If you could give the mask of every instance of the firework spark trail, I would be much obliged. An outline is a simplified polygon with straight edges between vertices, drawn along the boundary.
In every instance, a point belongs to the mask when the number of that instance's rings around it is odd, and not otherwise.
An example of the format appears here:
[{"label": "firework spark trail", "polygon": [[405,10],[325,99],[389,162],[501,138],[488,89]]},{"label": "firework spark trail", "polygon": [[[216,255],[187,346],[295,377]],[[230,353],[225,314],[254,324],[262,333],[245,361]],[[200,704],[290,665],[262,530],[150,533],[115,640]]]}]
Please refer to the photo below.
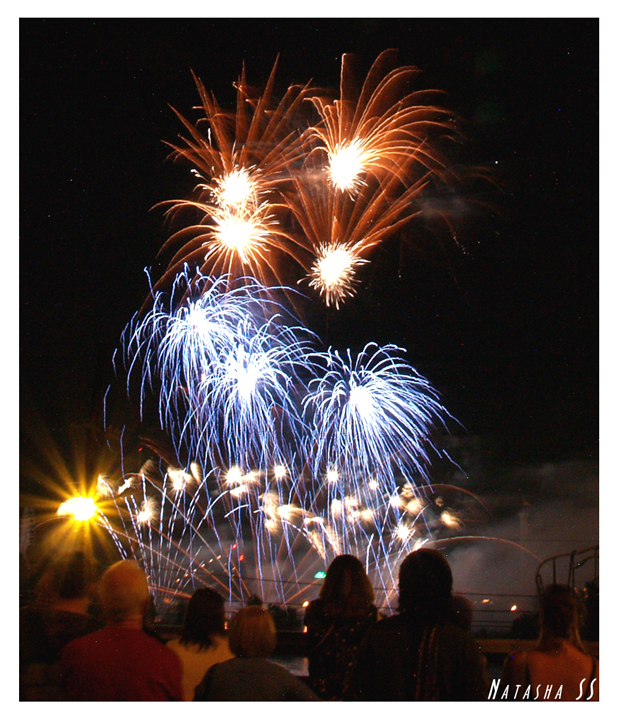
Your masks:
[{"label": "firework spark trail", "polygon": [[[222,583],[215,572],[199,562],[199,556],[207,553],[220,569],[222,574],[227,575],[227,566],[220,558],[230,551],[221,540],[214,525],[215,515],[215,506],[223,497],[210,499],[207,483],[209,478],[202,478],[193,489],[186,479],[179,483],[179,476],[187,474],[179,469],[169,468],[160,483],[143,474],[141,483],[142,499],[140,505],[133,494],[124,498],[127,513],[130,519],[130,527],[121,536],[130,542],[133,556],[143,564],[155,593],[155,600],[160,602],[163,595],[169,598],[187,592],[208,583],[215,583],[230,593],[230,597],[241,597],[241,588]],[[141,508],[152,500],[158,498],[159,511],[145,516]],[[213,532],[215,544],[207,538],[203,525]],[[206,508],[200,507],[200,499],[203,495],[207,501]]]},{"label": "firework spark trail", "polygon": [[[149,389],[154,389],[153,374],[158,371],[159,379],[169,379],[162,387],[159,406],[163,426],[173,424],[187,397],[192,401],[198,401],[197,388],[201,375],[217,362],[223,350],[232,346],[236,326],[248,318],[249,294],[227,290],[227,278],[207,278],[200,276],[193,279],[187,266],[176,278],[168,301],[166,293],[153,291],[153,307],[142,317],[138,316],[130,323],[123,336],[124,354],[128,364],[128,381],[132,376],[134,369],[141,369],[140,397],[142,402]],[[197,300],[186,298],[184,306],[179,299],[179,294],[184,298],[190,287]]]},{"label": "firework spark trail", "polygon": [[[227,553],[217,531],[215,510],[218,503],[225,504],[227,494],[223,493],[213,499],[210,494],[208,486],[209,475],[200,481],[195,489],[191,490],[191,497],[187,505],[187,497],[190,488],[185,484],[181,487],[174,487],[174,498],[168,499],[168,505],[171,509],[169,516],[168,531],[171,536],[177,537],[176,547],[186,554],[189,560],[189,567],[190,573],[196,561],[196,555],[192,550],[193,546],[196,541],[200,542],[199,548],[208,552],[216,560],[220,560],[216,564],[223,570],[225,566],[220,557]],[[202,528],[204,522],[213,533],[215,537],[216,545],[207,540]],[[170,477],[170,469],[164,478],[163,496],[166,491],[166,483]],[[200,500],[203,496],[207,503],[205,508],[200,505]],[[183,548],[183,540],[188,536],[187,549]],[[233,547],[228,549],[228,553],[236,548],[234,543]],[[192,574],[192,586],[195,587]],[[200,565],[203,571],[208,572]],[[174,472],[183,472],[178,470]]]},{"label": "firework spark trail", "polygon": [[293,399],[293,384],[300,371],[307,371],[305,344],[288,328],[277,327],[271,320],[252,333],[240,325],[237,345],[200,384],[213,409],[211,416],[213,437],[225,438],[226,464],[238,463],[251,467],[266,468],[272,462],[289,456],[288,444],[284,439],[286,429],[291,433],[292,444],[299,440],[300,421]]},{"label": "firework spark trail", "polygon": [[[197,587],[214,583],[226,590],[231,600],[249,596],[251,584],[264,596],[286,599],[287,588],[294,587],[299,592],[299,582],[292,562],[291,577],[285,577],[282,570],[286,563],[274,564],[282,545],[293,548],[298,529],[293,520],[302,516],[301,507],[293,504],[297,483],[285,480],[280,468],[273,471],[273,479],[261,478],[258,473],[241,474],[234,469],[230,470],[231,480],[214,471],[200,480],[179,469],[168,468],[160,481],[155,480],[153,472],[143,473],[139,484],[142,494],[138,497],[135,485],[128,495],[116,496],[116,507],[125,530],[116,535],[129,543],[129,552],[146,569],[159,610],[176,597],[184,596]],[[243,560],[247,543],[253,546],[254,570],[248,570]],[[223,541],[218,530],[226,519],[231,522],[231,541]],[[205,565],[205,556],[217,565],[227,580],[225,587],[218,574]],[[279,520],[277,532],[260,521],[267,514]],[[237,497],[234,491],[242,485],[250,485],[250,489]],[[271,567],[275,572],[274,578],[264,583]],[[144,513],[143,508],[148,505],[158,512]],[[126,513],[119,506],[118,499],[124,499]],[[212,532],[215,541],[207,539]],[[218,504],[222,511],[216,513]],[[158,503],[153,507],[155,496]]]},{"label": "firework spark trail", "polygon": [[[415,68],[407,67],[387,71],[394,59],[394,51],[385,51],[375,62],[358,96],[354,96],[349,55],[343,57],[340,99],[332,103],[316,96],[309,97],[323,121],[307,131],[308,155],[305,162],[305,172],[295,177],[294,192],[286,196],[287,203],[316,258],[307,270],[310,287],[317,289],[327,304],[338,306],[344,299],[354,294],[358,267],[365,263],[373,249],[423,212],[423,198],[429,187],[453,177],[446,169],[446,162],[431,141],[432,130],[440,130],[444,135],[454,130],[447,112],[427,102],[429,92],[407,92],[407,84],[418,72]],[[325,168],[322,158],[326,153],[328,162]]]},{"label": "firework spark trail", "polygon": [[[444,518],[446,509],[453,518],[456,513],[439,497],[451,490],[476,498],[457,487],[443,485],[415,487],[409,482],[390,494],[373,479],[366,486],[375,496],[366,506],[360,494],[355,495],[355,482],[344,484],[340,476],[334,477],[330,503],[325,504],[320,497],[321,485],[313,478],[306,484],[290,466],[286,473],[275,467],[268,475],[232,468],[228,473],[212,472],[204,476],[192,468],[192,479],[181,468],[162,470],[162,480],[157,480],[153,471],[143,471],[138,489],[133,486],[122,494],[130,519],[124,532],[114,532],[117,539],[128,542],[131,555],[145,566],[160,610],[175,598],[186,597],[197,587],[214,584],[227,593],[231,601],[240,601],[257,592],[265,600],[289,603],[312,592],[308,579],[313,577],[315,570],[326,567],[337,554],[352,552],[364,561],[381,603],[389,604],[396,583],[394,573],[401,558],[420,545],[437,539],[426,523],[418,523],[422,514],[432,510],[439,523],[450,529]],[[156,513],[144,516],[142,507],[157,498]],[[221,533],[229,521],[229,530],[225,539]],[[243,486],[247,488],[236,497],[234,491]],[[435,494],[436,502],[429,500],[431,494]]]},{"label": "firework spark trail", "polygon": [[[110,498],[116,510],[117,515],[121,520],[124,531],[125,538],[130,534],[124,516],[120,511],[117,498],[112,487],[107,480],[99,476],[98,481],[98,490],[100,494]],[[122,558],[127,560],[127,553],[121,542],[120,537],[123,533],[118,533],[104,513],[99,513],[98,516],[100,518],[104,528],[108,531],[119,551]]]},{"label": "firework spark trail", "polygon": [[318,478],[330,468],[336,468],[346,481],[359,476],[366,482],[373,477],[386,487],[393,487],[395,471],[405,477],[421,476],[427,478],[427,466],[431,463],[426,448],[430,431],[437,424],[443,425],[447,414],[427,380],[423,378],[407,363],[394,354],[402,350],[392,345],[382,347],[370,342],[354,360],[349,350],[345,359],[336,351],[329,350],[321,356],[325,370],[323,375],[310,381],[308,393],[303,402],[310,431],[311,444],[305,451],[313,459],[312,472]]},{"label": "firework spark trail", "polygon": [[[283,529],[279,516],[285,506],[291,502],[293,488],[286,493],[281,478],[274,472],[275,480],[271,482],[269,473],[252,472],[242,475],[240,469],[233,479],[225,482],[235,484],[237,489],[244,489],[233,509],[234,513],[233,517],[236,524],[236,536],[244,538],[248,536],[252,545],[252,560],[254,567],[253,578],[258,578],[260,591],[263,595],[265,591],[264,581],[271,567],[276,574],[278,568],[272,565],[273,553],[273,536],[282,536],[282,528],[285,542],[288,529]],[[274,587],[267,589],[270,595],[276,590],[278,597],[285,597],[285,592],[281,577],[273,577]],[[234,488],[229,495],[234,496]]]},{"label": "firework spark trail", "polygon": [[102,513],[100,513],[97,518],[97,523],[109,534],[118,550],[122,559],[127,559],[126,551],[122,544],[120,536],[107,517]]},{"label": "firework spark trail", "polygon": [[273,99],[277,63],[275,63],[263,92],[259,94],[250,89],[247,83],[244,70],[236,85],[237,95],[236,110],[232,113],[224,111],[198,78],[194,76],[205,116],[198,125],[208,124],[208,133],[206,137],[199,128],[176,113],[192,136],[191,140],[184,139],[184,146],[172,146],[178,158],[189,160],[204,175],[214,178],[219,188],[226,184],[221,180],[237,172],[255,179],[251,171],[260,167],[268,167],[271,173],[264,181],[271,187],[285,180],[291,163],[299,159],[303,151],[301,139],[295,128],[298,114],[309,91],[309,86],[290,85],[281,101],[276,104]]},{"label": "firework spark trail", "polygon": [[301,470],[291,461],[285,476],[275,470],[274,475],[275,481],[270,503],[264,503],[262,511],[264,516],[270,518],[263,524],[269,533],[266,544],[273,571],[278,576],[277,581],[283,592],[283,597],[289,597],[292,590],[295,596],[303,590],[303,575],[299,566],[305,558],[316,557],[316,547],[307,529],[307,524],[311,519],[311,512],[307,511],[308,495],[306,481]]},{"label": "firework spark trail", "polygon": [[180,229],[168,240],[162,251],[172,244],[183,242],[182,247],[170,261],[170,268],[157,283],[156,288],[163,287],[186,264],[199,267],[200,271],[215,275],[228,275],[235,278],[250,276],[258,277],[265,284],[281,284],[279,271],[280,257],[285,254],[298,263],[302,263],[309,252],[286,228],[283,213],[288,212],[281,205],[271,200],[258,205],[235,210],[197,201],[183,201],[180,205],[191,207],[203,213],[203,223]]},{"label": "firework spark trail", "polygon": [[298,554],[297,549],[303,545],[306,553],[309,546],[299,541],[303,538],[303,524],[306,517],[306,512],[302,505],[302,498],[298,495],[299,479],[288,479],[288,471],[284,474],[280,466],[275,466],[272,475],[265,478],[264,491],[260,498],[261,502],[258,512],[261,520],[257,528],[260,534],[264,555],[261,569],[263,573],[268,567],[272,571],[274,584],[282,597],[286,597],[292,587],[299,591],[301,579],[298,573],[296,564],[292,559]]}]

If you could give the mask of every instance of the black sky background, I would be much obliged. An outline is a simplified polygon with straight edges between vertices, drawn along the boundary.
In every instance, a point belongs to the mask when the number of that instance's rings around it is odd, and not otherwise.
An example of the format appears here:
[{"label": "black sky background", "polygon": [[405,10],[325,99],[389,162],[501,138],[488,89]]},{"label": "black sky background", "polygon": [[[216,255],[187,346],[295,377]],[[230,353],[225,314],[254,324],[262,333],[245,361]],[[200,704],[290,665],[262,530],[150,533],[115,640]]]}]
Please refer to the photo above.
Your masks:
[{"label": "black sky background", "polygon": [[407,349],[408,360],[439,390],[446,408],[461,422],[469,436],[482,438],[489,465],[598,459],[598,121],[598,21],[594,19],[311,19],[25,19],[20,22],[20,421],[22,461],[32,451],[28,431],[37,417],[61,443],[68,423],[100,422],[103,394],[113,378],[111,357],[122,331],[149,291],[144,267],[157,274],[156,253],[169,234],[157,203],[187,195],[194,181],[187,167],[170,162],[164,141],[175,142],[183,130],[170,105],[189,118],[198,100],[191,69],[224,105],[234,102],[232,86],[244,62],[250,84],[264,83],[279,53],[278,87],[312,79],[318,85],[337,88],[342,53],[356,53],[364,70],[385,48],[398,48],[402,62],[422,68],[420,86],[445,90],[445,104],[463,117],[468,144],[454,150],[454,162],[493,168],[499,185],[478,198],[495,206],[480,215],[470,202],[457,245],[414,225],[375,256],[358,295],[338,313],[317,315],[317,330],[328,343],[343,350],[371,341],[396,343]]}]

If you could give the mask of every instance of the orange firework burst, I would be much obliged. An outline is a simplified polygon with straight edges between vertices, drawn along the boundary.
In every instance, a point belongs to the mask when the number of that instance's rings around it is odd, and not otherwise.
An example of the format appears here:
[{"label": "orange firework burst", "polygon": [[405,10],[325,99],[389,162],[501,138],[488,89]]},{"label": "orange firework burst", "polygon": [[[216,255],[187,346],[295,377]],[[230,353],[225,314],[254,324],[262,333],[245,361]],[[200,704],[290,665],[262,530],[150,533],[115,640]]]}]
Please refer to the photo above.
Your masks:
[{"label": "orange firework burst", "polygon": [[310,131],[320,143],[320,147],[327,156],[327,171],[330,183],[337,190],[357,194],[367,175],[372,174],[380,180],[386,175],[395,174],[405,184],[411,172],[440,172],[444,167],[444,162],[435,148],[428,142],[433,131],[443,132],[451,126],[448,112],[430,101],[437,91],[409,91],[410,82],[421,72],[413,66],[394,67],[397,54],[395,50],[387,50],[380,54],[370,70],[360,92],[356,94],[352,55],[343,55],[339,99],[331,102],[319,97],[310,98],[323,121]]},{"label": "orange firework burst", "polygon": [[[173,219],[182,211],[192,209],[200,215],[198,222],[182,229],[171,236],[160,252],[179,246],[156,288],[166,283],[187,265],[205,274],[255,277],[267,284],[278,274],[275,254],[284,252],[298,261],[299,242],[285,230],[282,218],[286,211],[280,201],[279,188],[290,181],[291,169],[303,154],[301,138],[294,125],[309,87],[290,86],[278,104],[272,102],[276,63],[263,93],[255,99],[247,84],[244,69],[236,85],[237,101],[235,112],[224,112],[199,79],[195,78],[205,116],[195,125],[176,113],[190,133],[183,146],[172,145],[176,156],[190,162],[194,173],[201,181],[196,187],[194,198],[173,201],[167,215]],[[206,134],[201,131],[205,122],[207,126]]]},{"label": "orange firework burst", "polygon": [[353,294],[353,289],[356,282],[355,275],[356,269],[367,261],[355,255],[354,250],[345,245],[336,243],[319,248],[318,256],[310,271],[310,286],[318,290],[325,298],[326,305],[334,304],[338,307],[341,300]]}]

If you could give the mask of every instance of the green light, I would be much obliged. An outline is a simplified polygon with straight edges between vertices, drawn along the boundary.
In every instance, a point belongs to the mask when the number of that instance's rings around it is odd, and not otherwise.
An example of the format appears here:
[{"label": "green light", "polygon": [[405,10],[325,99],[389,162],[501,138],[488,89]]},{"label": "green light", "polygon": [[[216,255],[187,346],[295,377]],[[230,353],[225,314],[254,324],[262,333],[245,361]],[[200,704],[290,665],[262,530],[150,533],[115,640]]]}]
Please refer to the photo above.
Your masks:
[{"label": "green light", "polygon": [[317,579],[321,579],[326,577],[326,573],[323,571],[319,571],[315,574],[314,578]]}]

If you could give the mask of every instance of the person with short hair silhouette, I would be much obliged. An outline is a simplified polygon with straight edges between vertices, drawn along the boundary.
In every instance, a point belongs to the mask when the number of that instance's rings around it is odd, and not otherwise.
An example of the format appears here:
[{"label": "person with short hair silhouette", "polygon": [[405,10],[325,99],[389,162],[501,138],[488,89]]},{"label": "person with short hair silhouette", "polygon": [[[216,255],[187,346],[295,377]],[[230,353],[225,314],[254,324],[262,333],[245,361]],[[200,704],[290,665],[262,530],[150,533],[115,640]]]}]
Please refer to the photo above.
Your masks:
[{"label": "person with short hair silhouette", "polygon": [[276,648],[276,631],[274,622],[269,612],[259,606],[251,606],[239,610],[230,623],[229,632],[229,642],[231,651],[235,654],[235,658],[212,666],[196,689],[194,701],[296,701],[319,700],[305,683],[283,667],[266,659]]},{"label": "person with short hair silhouette", "polygon": [[126,560],[112,565],[103,575],[99,584],[99,596],[107,625],[103,629],[73,641],[66,646],[62,654],[63,678],[68,700],[77,701],[160,701],[183,700],[181,661],[174,652],[144,631],[144,619],[149,603],[149,589],[145,573],[135,562]]}]

